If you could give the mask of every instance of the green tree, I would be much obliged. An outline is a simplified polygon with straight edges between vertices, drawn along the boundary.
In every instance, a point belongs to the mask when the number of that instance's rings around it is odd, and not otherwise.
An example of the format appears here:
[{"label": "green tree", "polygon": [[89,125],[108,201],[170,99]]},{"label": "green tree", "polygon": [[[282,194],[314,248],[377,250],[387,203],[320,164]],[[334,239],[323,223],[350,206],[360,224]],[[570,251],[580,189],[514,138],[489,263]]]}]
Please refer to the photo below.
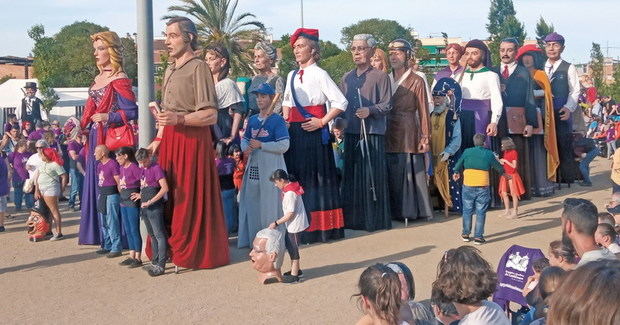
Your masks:
[{"label": "green tree", "polygon": [[40,92],[42,96],[42,103],[43,109],[47,114],[47,116],[50,116],[50,112],[52,108],[56,105],[59,99],[59,97],[56,93],[53,88],[46,85],[46,84],[42,83],[40,88]]},{"label": "green tree", "polygon": [[537,41],[540,48],[544,48],[544,38],[549,34],[555,31],[553,24],[549,24],[543,19],[542,15],[536,25],[536,31],[535,29]]},{"label": "green tree", "polygon": [[399,38],[405,39],[414,44],[414,39],[411,33],[411,29],[403,26],[394,20],[378,19],[374,18],[372,19],[362,20],[349,26],[343,28],[341,32],[342,33],[341,42],[346,47],[350,46],[353,36],[357,34],[372,34],[377,41],[379,47],[385,50],[390,42]]},{"label": "green tree", "polygon": [[600,93],[604,95],[608,95],[617,100],[620,99],[620,64],[614,64],[613,69],[614,67],[613,77],[613,81],[610,85],[605,85],[601,91],[599,91]]},{"label": "green tree", "polygon": [[157,89],[156,94],[156,100],[161,102],[162,96],[162,92],[164,75],[166,70],[169,65],[168,61],[169,59],[169,55],[166,51],[160,54],[160,63],[157,67],[156,65],[154,81]]},{"label": "green tree", "polygon": [[603,75],[604,57],[600,48],[600,44],[592,42],[591,54],[591,59],[590,66],[592,70],[592,78],[594,82],[594,86],[598,89],[602,89],[604,84]]},{"label": "green tree", "polygon": [[[28,34],[35,42],[33,51],[34,61],[33,68],[41,84],[50,87],[88,87],[99,72],[94,61],[92,43],[90,35],[103,31],[108,31],[107,27],[85,21],[81,21],[63,27],[57,34],[52,37],[45,36],[45,28],[41,25],[35,25],[29,29]],[[136,45],[133,39],[129,36],[121,38],[124,68],[129,77],[135,80],[137,73]]]},{"label": "green tree", "polygon": [[526,37],[524,25],[516,18],[516,12],[512,0],[491,0],[491,4],[488,17],[489,23],[485,26],[490,35],[489,39],[490,43],[488,44],[491,52],[493,64],[498,64],[500,60],[499,55],[499,45],[502,39],[509,37],[515,37],[521,45]]},{"label": "green tree", "polygon": [[1,77],[0,78],[0,84],[2,84],[7,81],[11,79],[13,79],[16,77],[12,75],[5,75]]},{"label": "green tree", "polygon": [[124,70],[128,77],[134,80],[134,85],[137,85],[137,47],[134,38],[130,34],[126,34],[126,36],[120,38],[122,46],[123,62]]},{"label": "green tree", "polygon": [[[284,78],[286,78],[288,73],[292,70],[297,69],[297,63],[296,63],[292,49],[290,45],[290,34],[284,34],[279,41],[275,41],[273,44],[275,47],[280,49],[281,58],[278,64],[279,74]],[[321,50],[321,60],[323,63],[327,59],[334,56],[341,54],[343,51],[335,44],[329,41],[319,41],[319,46]]]},{"label": "green tree", "polygon": [[347,51],[342,51],[338,54],[330,57],[326,59],[321,61],[321,66],[330,76],[338,85],[342,77],[345,73],[355,68],[355,64],[353,62],[351,53]]},{"label": "green tree", "polygon": [[[265,30],[263,23],[256,20],[249,20],[256,18],[253,14],[247,12],[239,14],[236,13],[238,4],[238,0],[178,0],[184,5],[176,5],[168,7],[168,11],[172,12],[185,14],[194,18],[199,35],[199,41],[204,46],[211,44],[220,44],[226,48],[230,55],[231,75],[251,75],[252,73],[250,54],[240,43],[240,41],[257,41],[262,40]],[[178,15],[166,15],[164,19],[175,17]]]}]

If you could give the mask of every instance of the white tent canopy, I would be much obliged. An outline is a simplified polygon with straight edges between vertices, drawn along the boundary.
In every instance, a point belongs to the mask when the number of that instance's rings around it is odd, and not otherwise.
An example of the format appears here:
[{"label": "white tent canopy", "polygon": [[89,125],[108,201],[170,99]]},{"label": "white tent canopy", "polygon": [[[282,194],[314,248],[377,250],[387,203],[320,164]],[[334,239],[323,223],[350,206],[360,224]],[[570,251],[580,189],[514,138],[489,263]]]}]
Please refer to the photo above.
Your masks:
[{"label": "white tent canopy", "polygon": [[[84,105],[88,97],[88,87],[81,87],[79,88],[54,88],[54,90],[59,97],[59,99],[57,103],[50,113],[50,119],[57,119],[63,122],[70,117],[75,115],[76,111],[74,107]],[[24,97],[23,88],[27,82],[38,82],[38,79],[10,79],[0,85],[0,108],[11,107],[20,107],[22,98]],[[40,92],[37,92],[37,96],[41,97]]]},{"label": "white tent canopy", "polygon": [[[38,79],[10,79],[0,85],[0,107],[16,107],[24,96],[22,90],[26,82],[34,82],[38,83]],[[54,90],[59,97],[58,103],[55,105],[58,107],[71,107],[84,105],[88,96],[88,87],[81,87],[79,88],[54,88]],[[40,91],[36,96],[41,97]]]}]

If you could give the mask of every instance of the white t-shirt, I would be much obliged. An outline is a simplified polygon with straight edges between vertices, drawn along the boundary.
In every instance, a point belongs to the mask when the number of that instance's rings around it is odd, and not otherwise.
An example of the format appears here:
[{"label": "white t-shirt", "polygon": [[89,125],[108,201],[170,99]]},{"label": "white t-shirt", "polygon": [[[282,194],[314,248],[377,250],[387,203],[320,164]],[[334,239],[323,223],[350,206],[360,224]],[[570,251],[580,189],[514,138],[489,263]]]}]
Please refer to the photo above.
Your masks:
[{"label": "white t-shirt", "polygon": [[37,169],[43,164],[43,162],[39,154],[35,153],[29,157],[26,163],[26,167],[28,171],[29,175],[29,178],[34,179],[34,174]]},{"label": "white t-shirt", "polygon": [[611,252],[607,249],[597,249],[595,250],[589,251],[584,253],[579,262],[577,265],[577,267],[583,266],[589,262],[600,260],[613,260],[618,258]]},{"label": "white t-shirt", "polygon": [[294,213],[294,217],[290,220],[286,222],[287,231],[290,233],[298,233],[304,230],[309,227],[309,225],[302,198],[298,196],[295,192],[291,191],[285,192],[283,197],[282,204],[284,214],[292,212]]},{"label": "white t-shirt", "polygon": [[620,245],[619,245],[616,243],[611,243],[607,248],[611,253],[615,254],[619,254],[620,252]]},{"label": "white t-shirt", "polygon": [[244,102],[244,99],[239,90],[236,83],[232,80],[228,78],[224,78],[216,83],[215,88],[218,101],[218,109],[223,109],[240,102]]},{"label": "white t-shirt", "polygon": [[[328,108],[333,108],[345,111],[348,105],[348,101],[326,71],[322,69],[315,63],[303,69],[303,76],[299,73],[296,75],[294,84],[296,95],[300,105],[305,106],[313,106],[326,104]],[[282,106],[291,107],[297,106],[293,102],[290,82],[293,71],[290,71],[287,77],[285,91],[283,97]]]},{"label": "white t-shirt", "polygon": [[499,305],[493,302],[484,300],[486,301],[482,301],[482,306],[473,312],[466,315],[460,320],[459,324],[466,325],[509,325],[511,324],[504,312]]}]

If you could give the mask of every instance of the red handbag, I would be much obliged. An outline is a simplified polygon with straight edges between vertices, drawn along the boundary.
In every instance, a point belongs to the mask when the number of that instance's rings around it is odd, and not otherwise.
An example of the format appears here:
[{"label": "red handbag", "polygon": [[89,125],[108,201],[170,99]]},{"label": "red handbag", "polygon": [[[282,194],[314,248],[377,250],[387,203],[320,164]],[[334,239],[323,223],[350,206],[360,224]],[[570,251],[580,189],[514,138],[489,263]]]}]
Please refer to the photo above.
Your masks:
[{"label": "red handbag", "polygon": [[114,151],[122,147],[134,147],[136,143],[133,131],[126,118],[124,111],[120,110],[119,114],[120,114],[124,125],[113,128],[108,128],[105,139],[105,145],[110,151]]}]

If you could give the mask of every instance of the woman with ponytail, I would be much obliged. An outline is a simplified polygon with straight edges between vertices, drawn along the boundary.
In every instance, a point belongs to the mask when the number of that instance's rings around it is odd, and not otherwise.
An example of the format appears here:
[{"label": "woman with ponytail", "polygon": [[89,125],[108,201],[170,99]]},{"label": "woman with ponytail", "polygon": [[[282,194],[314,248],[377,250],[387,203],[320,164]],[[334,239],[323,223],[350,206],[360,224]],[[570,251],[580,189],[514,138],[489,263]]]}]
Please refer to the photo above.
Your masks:
[{"label": "woman with ponytail", "polygon": [[61,228],[61,217],[58,205],[58,199],[64,191],[68,181],[67,174],[63,167],[64,162],[58,153],[53,148],[39,148],[38,153],[42,161],[36,172],[35,183],[35,199],[39,200],[43,200],[52,213],[56,229],[56,233],[49,239],[53,241],[63,239]]},{"label": "woman with ponytail", "polygon": [[390,268],[382,264],[376,264],[369,267],[361,274],[358,285],[359,291],[356,295],[361,306],[365,314],[357,323],[359,325],[365,324],[384,325],[408,324],[399,320],[400,309],[402,304],[401,295],[401,284],[398,275]]}]

